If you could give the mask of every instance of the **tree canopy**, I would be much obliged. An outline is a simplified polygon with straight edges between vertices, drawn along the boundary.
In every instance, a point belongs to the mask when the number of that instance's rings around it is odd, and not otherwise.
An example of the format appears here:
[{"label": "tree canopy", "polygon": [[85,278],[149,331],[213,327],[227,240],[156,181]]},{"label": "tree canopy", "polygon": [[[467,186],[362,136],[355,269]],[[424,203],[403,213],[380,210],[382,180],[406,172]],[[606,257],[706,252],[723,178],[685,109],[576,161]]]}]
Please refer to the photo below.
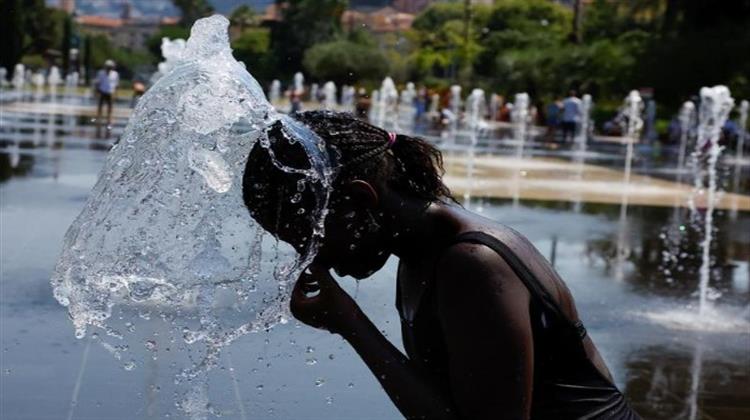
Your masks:
[{"label": "tree canopy", "polygon": [[322,81],[332,80],[338,84],[352,84],[356,82],[381,80],[388,75],[389,67],[387,57],[365,33],[359,32],[353,32],[351,36],[346,38],[342,37],[333,41],[317,44],[306,51],[304,58],[304,68],[315,78]]},{"label": "tree canopy", "polygon": [[282,8],[283,20],[272,27],[271,46],[273,56],[277,63],[275,67],[280,76],[289,76],[303,67],[302,62],[306,50],[316,44],[328,42],[341,32],[341,17],[347,6],[347,0],[277,0],[277,5]]}]

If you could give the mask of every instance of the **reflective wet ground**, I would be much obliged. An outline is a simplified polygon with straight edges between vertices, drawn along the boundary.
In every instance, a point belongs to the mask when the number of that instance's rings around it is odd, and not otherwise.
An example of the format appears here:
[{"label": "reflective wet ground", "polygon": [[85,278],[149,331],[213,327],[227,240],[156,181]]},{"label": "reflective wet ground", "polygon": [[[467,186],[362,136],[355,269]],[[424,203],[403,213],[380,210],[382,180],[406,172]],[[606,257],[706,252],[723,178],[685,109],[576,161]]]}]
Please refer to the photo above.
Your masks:
[{"label": "reflective wet ground", "polygon": [[[629,206],[625,223],[620,222],[620,204],[514,199],[473,200],[468,207],[523,232],[550,259],[574,292],[582,317],[623,391],[645,419],[750,419],[750,213],[743,211],[719,210],[712,276],[713,310],[699,319],[695,315],[698,258],[697,239],[690,229],[687,211],[666,206]],[[87,118],[59,114],[50,122],[45,114],[1,112],[0,143],[0,419],[118,419],[182,417],[174,402],[182,400],[185,386],[173,384],[175,373],[200,354],[148,313],[122,313],[123,322],[140,315],[139,327],[130,334],[128,351],[118,347],[127,343],[106,337],[76,339],[64,309],[53,299],[48,281],[66,228],[82,207],[110,146],[126,122],[117,118],[109,138],[96,139],[96,129]],[[339,337],[291,323],[241,338],[225,351],[219,367],[211,371],[207,395],[213,411],[231,419],[383,419],[400,417],[358,356]],[[340,280],[381,330],[400,346],[398,318],[394,306],[394,273],[397,262],[393,258],[382,272],[358,285],[351,279]],[[664,251],[685,255],[678,265],[664,260]]]}]

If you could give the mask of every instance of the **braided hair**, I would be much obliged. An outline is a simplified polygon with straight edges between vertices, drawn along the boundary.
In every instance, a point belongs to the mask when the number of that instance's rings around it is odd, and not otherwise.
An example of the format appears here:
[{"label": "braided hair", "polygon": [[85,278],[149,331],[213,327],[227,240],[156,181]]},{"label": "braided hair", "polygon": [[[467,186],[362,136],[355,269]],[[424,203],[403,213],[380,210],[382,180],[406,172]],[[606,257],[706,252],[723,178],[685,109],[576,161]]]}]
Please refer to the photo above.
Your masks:
[{"label": "braided hair", "polygon": [[[398,135],[394,138],[386,131],[356,118],[353,114],[328,111],[308,111],[290,115],[295,120],[303,124],[321,138],[337,166],[334,188],[347,180],[362,179],[371,181],[382,180],[393,189],[429,202],[440,201],[455,201],[441,179],[444,172],[442,156],[439,150],[420,138]],[[307,185],[303,175],[287,172],[279,168],[277,164],[297,168],[310,168],[304,148],[298,143],[289,139],[284,133],[281,122],[277,122],[266,131],[269,142],[267,148],[256,142],[249,155],[243,177],[243,200],[251,215],[261,226],[292,245],[299,251],[305,248],[312,235],[312,226],[315,221],[311,209],[316,206],[316,191],[320,191],[321,185]]]},{"label": "braided hair", "polygon": [[314,131],[335,153],[339,166],[337,182],[360,178],[368,180],[383,179],[391,188],[430,202],[439,201],[454,201],[449,189],[442,183],[442,176],[444,172],[442,155],[439,150],[422,139],[399,134],[392,141],[388,132],[356,117],[350,113],[336,112],[325,110],[317,110],[291,114],[292,118],[301,122]]}]

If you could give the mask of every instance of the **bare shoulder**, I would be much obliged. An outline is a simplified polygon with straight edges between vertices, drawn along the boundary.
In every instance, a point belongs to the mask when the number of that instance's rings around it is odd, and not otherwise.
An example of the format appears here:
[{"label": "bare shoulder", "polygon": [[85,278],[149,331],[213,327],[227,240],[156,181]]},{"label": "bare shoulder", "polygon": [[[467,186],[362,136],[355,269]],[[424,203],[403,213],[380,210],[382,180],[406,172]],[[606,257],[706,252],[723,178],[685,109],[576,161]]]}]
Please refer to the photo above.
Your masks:
[{"label": "bare shoulder", "polygon": [[499,291],[510,284],[519,283],[515,274],[506,261],[493,250],[486,245],[466,242],[461,242],[453,245],[446,249],[441,256],[436,266],[436,279],[438,288],[451,293],[455,291],[461,293],[482,293],[490,290]]}]

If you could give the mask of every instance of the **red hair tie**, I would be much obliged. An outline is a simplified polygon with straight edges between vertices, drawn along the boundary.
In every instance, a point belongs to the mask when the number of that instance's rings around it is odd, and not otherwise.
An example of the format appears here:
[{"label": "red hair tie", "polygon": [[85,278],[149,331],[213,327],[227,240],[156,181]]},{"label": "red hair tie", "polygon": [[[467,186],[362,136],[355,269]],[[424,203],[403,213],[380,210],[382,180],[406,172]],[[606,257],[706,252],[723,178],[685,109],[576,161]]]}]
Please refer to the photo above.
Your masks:
[{"label": "red hair tie", "polygon": [[388,147],[392,147],[394,143],[395,143],[397,138],[397,134],[392,132],[389,132],[388,135],[389,139],[388,140]]}]

